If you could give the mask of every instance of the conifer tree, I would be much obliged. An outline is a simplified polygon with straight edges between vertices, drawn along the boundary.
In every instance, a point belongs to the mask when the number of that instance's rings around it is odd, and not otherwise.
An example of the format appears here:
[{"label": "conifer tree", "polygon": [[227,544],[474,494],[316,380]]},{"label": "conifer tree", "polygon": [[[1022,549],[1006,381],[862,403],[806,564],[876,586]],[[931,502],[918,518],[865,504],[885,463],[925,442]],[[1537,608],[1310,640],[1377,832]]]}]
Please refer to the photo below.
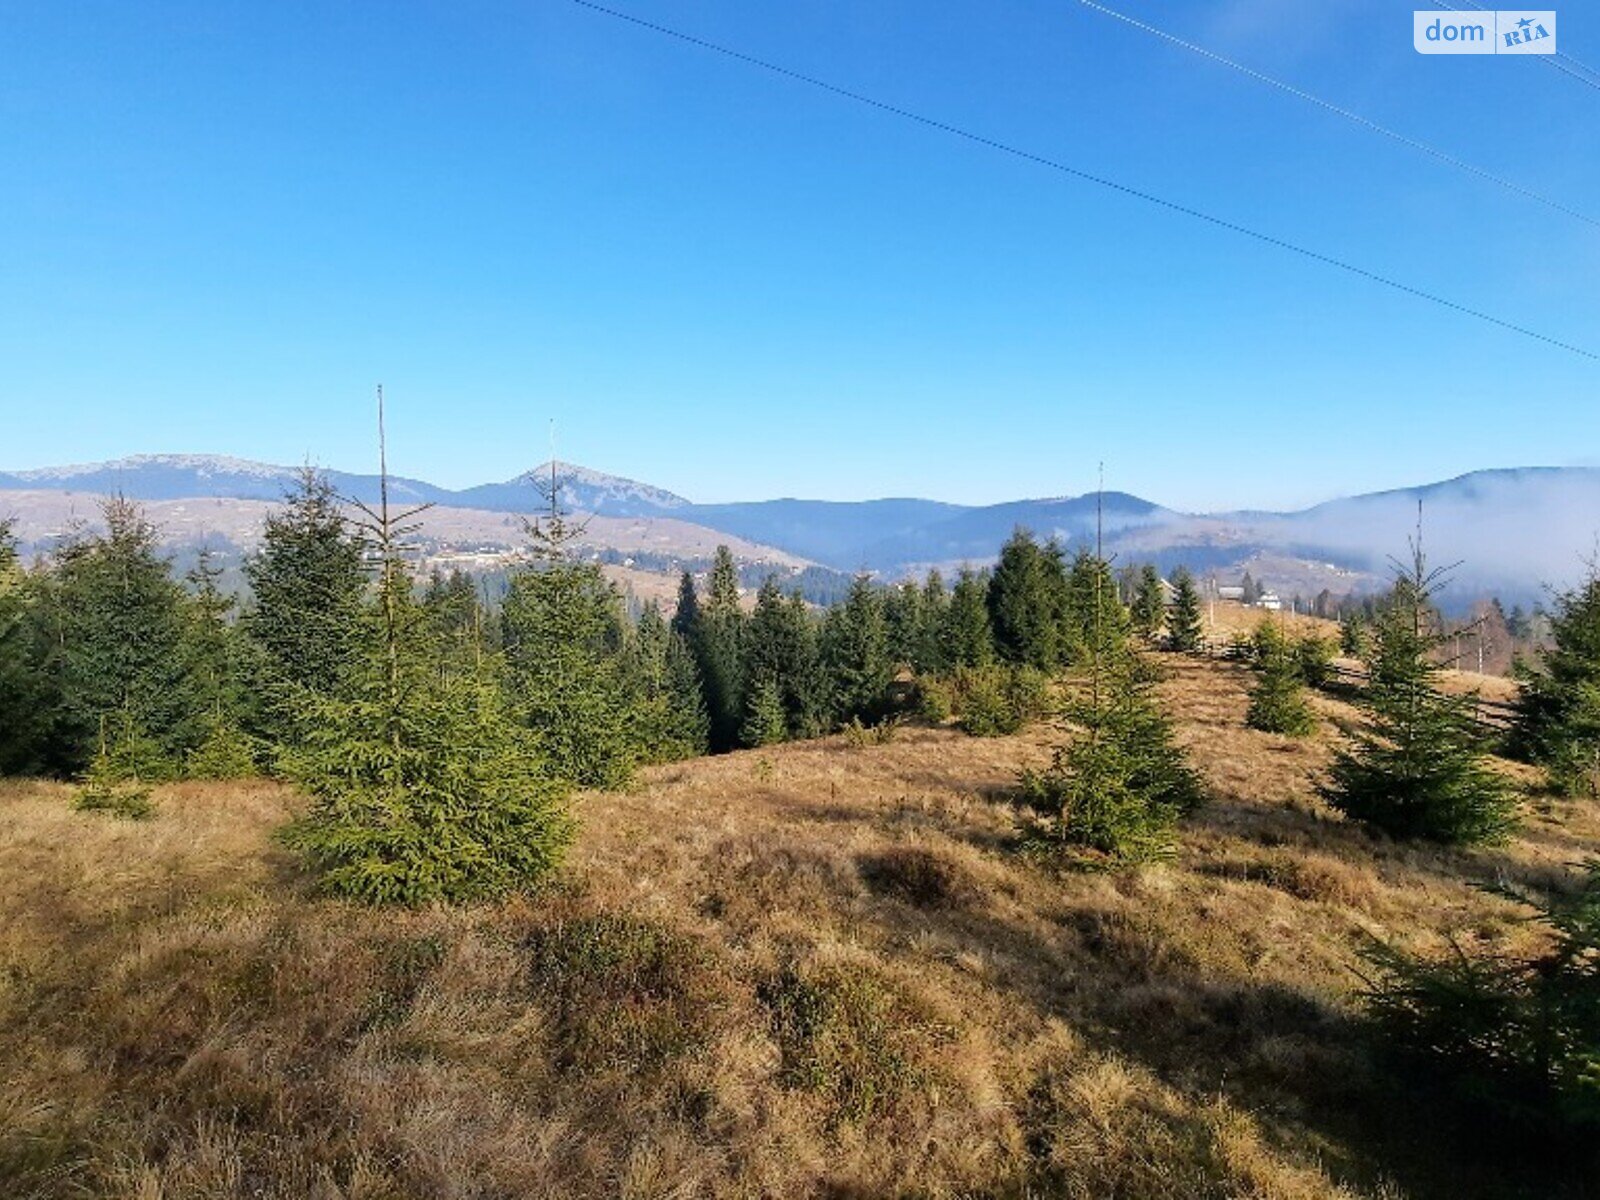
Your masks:
[{"label": "conifer tree", "polygon": [[432,636],[441,651],[441,669],[474,669],[488,646],[490,627],[476,584],[470,575],[456,567],[447,574],[436,568],[430,574],[421,602]]},{"label": "conifer tree", "polygon": [[36,593],[20,563],[10,520],[0,520],[0,776],[45,770],[49,754],[48,740],[55,704],[36,639]]},{"label": "conifer tree", "polygon": [[915,581],[907,580],[888,588],[884,597],[884,609],[887,628],[888,652],[892,663],[917,669],[918,660],[924,642],[922,589]]},{"label": "conifer tree", "polygon": [[1130,615],[1133,633],[1148,642],[1153,642],[1163,626],[1165,615],[1165,596],[1160,576],[1154,564],[1145,564],[1139,571]]},{"label": "conifer tree", "polygon": [[595,563],[546,562],[513,575],[501,612],[508,682],[518,712],[536,738],[550,772],[579,786],[608,788],[621,787],[630,779],[637,755],[621,658],[623,617],[620,597]]},{"label": "conifer tree", "polygon": [[1050,670],[1061,663],[1061,610],[1064,591],[1058,547],[1042,548],[1028,530],[1018,527],[1003,547],[988,583],[987,605],[996,649],[1002,661]]},{"label": "conifer tree", "polygon": [[741,730],[741,743],[748,747],[759,747],[783,741],[788,737],[788,723],[779,687],[775,679],[769,675],[758,679],[748,691],[747,711]]},{"label": "conifer tree", "polygon": [[821,644],[823,664],[828,682],[832,719],[836,724],[851,721],[871,722],[885,714],[888,687],[893,677],[893,664],[890,659],[882,593],[866,574],[858,574],[853,581],[845,601],[828,610],[822,627]]},{"label": "conifer tree", "polygon": [[1369,683],[1358,701],[1366,716],[1366,728],[1355,733],[1353,744],[1338,751],[1323,795],[1336,809],[1398,837],[1417,837],[1449,843],[1483,843],[1501,839],[1514,824],[1515,800],[1507,782],[1484,763],[1484,739],[1474,720],[1471,697],[1446,696],[1437,689],[1439,667],[1431,659],[1445,641],[1430,602],[1440,575],[1427,569],[1419,541],[1414,546],[1411,569],[1401,574],[1374,627],[1367,661]]},{"label": "conifer tree", "polygon": [[220,590],[221,569],[204,547],[188,579],[190,587],[185,626],[186,659],[201,709],[199,742],[185,756],[184,773],[192,778],[222,779],[247,777],[256,773],[258,745],[242,728],[240,717],[246,705],[244,670],[237,632],[228,620],[236,602]]},{"label": "conifer tree", "polygon": [[1512,752],[1544,767],[1553,790],[1568,795],[1600,796],[1600,565],[1594,566],[1582,586],[1558,596],[1550,620],[1551,644],[1540,652],[1537,668],[1519,663],[1518,675],[1522,684],[1516,722],[1510,739]]},{"label": "conifer tree", "polygon": [[[391,514],[383,455],[379,509],[364,509],[379,554],[380,574],[375,602],[360,612],[353,647],[331,693],[298,683],[297,738],[286,759],[292,776],[314,800],[310,811],[287,830],[284,838],[317,868],[326,891],[367,901],[413,904],[491,897],[533,886],[559,863],[572,831],[559,778],[507,713],[492,656],[472,672],[440,672],[426,617],[415,600],[402,556],[407,521],[421,510]],[[379,393],[380,445],[382,449],[382,397]]]},{"label": "conifer tree", "polygon": [[1120,652],[1130,630],[1128,613],[1121,603],[1115,579],[1108,562],[1084,550],[1075,556],[1067,581],[1062,643],[1071,648],[1070,659],[1081,661],[1096,653],[1109,654]]},{"label": "conifer tree", "polygon": [[988,583],[985,577],[969,569],[963,568],[953,589],[946,622],[945,643],[948,667],[981,667],[993,662],[995,657],[995,642],[987,605]]},{"label": "conifer tree", "polygon": [[915,670],[924,675],[937,675],[949,670],[951,665],[946,640],[949,623],[950,597],[941,574],[937,569],[930,569],[923,586],[921,607],[922,611],[921,640],[914,659]]},{"label": "conifer tree", "polygon": [[738,573],[729,548],[719,545],[714,558],[704,603],[700,604],[692,644],[704,689],[710,724],[710,746],[715,753],[737,747],[744,718],[744,689],[745,617],[741,607]]},{"label": "conifer tree", "polygon": [[1251,692],[1246,723],[1253,729],[1295,737],[1307,736],[1314,729],[1315,719],[1305,696],[1299,656],[1275,621],[1268,619],[1258,626],[1255,638],[1255,661],[1260,675]]},{"label": "conifer tree", "polygon": [[692,646],[699,636],[700,608],[692,574],[685,570],[680,577],[676,604],[670,627]]},{"label": "conifer tree", "polygon": [[1544,934],[1542,950],[1531,958],[1475,956],[1455,944],[1444,956],[1420,958],[1381,944],[1368,953],[1380,972],[1367,998],[1377,1026],[1409,1067],[1431,1067],[1455,1085],[1458,1098],[1496,1118],[1495,1127],[1550,1139],[1550,1148],[1579,1148],[1593,1169],[1600,1166],[1600,955],[1600,858],[1586,862],[1577,890],[1548,899],[1501,888],[1503,894],[1532,908]]},{"label": "conifer tree", "polygon": [[1174,602],[1167,615],[1168,647],[1173,651],[1191,653],[1199,649],[1202,642],[1202,614],[1200,597],[1192,576],[1187,569],[1180,567],[1174,574],[1172,582],[1175,590]]},{"label": "conifer tree", "polygon": [[267,515],[262,548],[245,563],[245,574],[255,601],[241,619],[241,626],[260,649],[261,672],[254,685],[264,695],[266,706],[263,733],[282,738],[295,716],[288,707],[303,690],[331,693],[356,648],[355,631],[367,582],[361,542],[344,520],[337,494],[326,476],[308,467],[300,473],[282,508]]},{"label": "conifer tree", "polygon": [[1096,650],[1106,640],[1096,639],[1074,678],[1075,695],[1066,711],[1070,731],[1045,772],[1023,772],[1020,783],[1021,799],[1039,815],[1025,827],[1025,836],[1037,847],[1092,863],[1136,863],[1164,857],[1173,850],[1177,821],[1203,800],[1201,783],[1173,738],[1172,727],[1153,696],[1154,673],[1127,645]]},{"label": "conifer tree", "polygon": [[663,618],[654,600],[642,611],[629,647],[627,676],[633,690],[634,738],[644,762],[664,762],[694,757],[707,752],[708,724],[702,691],[692,656],[683,639]]},{"label": "conifer tree", "polygon": [[181,588],[172,580],[168,562],[157,555],[156,532],[137,505],[116,496],[102,504],[106,532],[77,538],[58,551],[50,597],[62,647],[62,715],[75,769],[82,767],[106,743],[103,729],[108,722],[128,731],[128,743],[155,749],[142,759],[146,778],[158,780],[175,774],[185,752],[198,739],[202,701],[186,663],[184,602]]},{"label": "conifer tree", "polygon": [[1340,651],[1345,657],[1359,658],[1364,656],[1367,648],[1366,641],[1367,629],[1358,609],[1344,613],[1340,620]]},{"label": "conifer tree", "polygon": [[[745,658],[747,719],[754,706],[753,691],[771,685],[784,716],[787,737],[813,737],[825,723],[827,703],[824,693],[815,625],[799,593],[784,597],[774,576],[767,577],[758,593],[756,605],[748,623]],[[741,731],[741,742],[749,744]]]}]

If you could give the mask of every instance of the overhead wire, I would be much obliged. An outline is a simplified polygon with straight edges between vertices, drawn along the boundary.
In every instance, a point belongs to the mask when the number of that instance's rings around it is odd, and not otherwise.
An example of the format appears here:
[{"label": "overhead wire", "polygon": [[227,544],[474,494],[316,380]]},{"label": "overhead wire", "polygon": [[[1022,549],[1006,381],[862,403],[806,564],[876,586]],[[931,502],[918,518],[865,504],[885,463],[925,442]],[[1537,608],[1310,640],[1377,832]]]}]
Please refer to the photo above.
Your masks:
[{"label": "overhead wire", "polygon": [[1563,203],[1473,164],[1429,144],[1385,126],[1360,114],[1221,54],[1094,0],[1077,0],[1081,6],[1112,18],[1124,24],[1233,70],[1458,169],[1598,228],[1600,221]]},{"label": "overhead wire", "polygon": [[922,126],[1095,185],[1340,270],[1410,296],[1593,361],[1600,361],[1600,353],[1417,287],[1337,257],[1060,161],[732,48],[590,0],[570,0],[575,5],[607,17],[719,55]]}]

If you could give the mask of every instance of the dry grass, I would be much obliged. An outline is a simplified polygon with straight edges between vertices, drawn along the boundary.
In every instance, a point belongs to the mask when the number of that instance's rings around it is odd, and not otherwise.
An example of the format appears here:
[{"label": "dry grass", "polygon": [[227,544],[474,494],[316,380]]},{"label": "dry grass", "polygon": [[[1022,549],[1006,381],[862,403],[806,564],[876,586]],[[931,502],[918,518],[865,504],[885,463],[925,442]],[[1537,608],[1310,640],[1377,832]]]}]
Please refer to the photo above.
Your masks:
[{"label": "dry grass", "polygon": [[1048,730],[995,740],[909,727],[884,745],[832,739],[653,769],[633,792],[580,797],[584,828],[568,872],[545,896],[458,911],[375,912],[315,898],[270,836],[297,801],[270,784],[162,788],[155,820],[128,824],[69,811],[65,788],[0,784],[0,1194],[9,1197],[746,1197],[1449,1197],[1511,1195],[1515,1165],[1484,1160],[1392,1086],[1369,1058],[1354,1014],[1362,938],[1513,949],[1530,936],[1515,907],[1473,886],[1498,877],[1547,882],[1600,839],[1595,810],[1560,804],[1537,812],[1514,845],[1480,853],[1402,846],[1366,835],[1313,798],[1344,706],[1322,697],[1323,731],[1301,742],[1244,728],[1246,673],[1228,664],[1178,661],[1164,690],[1215,800],[1187,823],[1178,860],[1138,874],[1054,875],[1010,852],[1012,814],[1003,796],[1019,767],[1046,761]]}]

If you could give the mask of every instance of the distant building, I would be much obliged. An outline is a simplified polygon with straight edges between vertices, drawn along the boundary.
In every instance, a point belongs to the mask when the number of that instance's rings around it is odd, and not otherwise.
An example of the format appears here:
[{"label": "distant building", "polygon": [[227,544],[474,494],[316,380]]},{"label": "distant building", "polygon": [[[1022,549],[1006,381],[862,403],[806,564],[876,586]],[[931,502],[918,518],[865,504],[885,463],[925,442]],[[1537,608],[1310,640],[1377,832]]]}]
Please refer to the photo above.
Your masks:
[{"label": "distant building", "polygon": [[1244,597],[1244,587],[1236,585],[1221,585],[1216,588],[1217,597],[1222,600],[1243,601]]},{"label": "distant building", "polygon": [[1264,591],[1257,602],[1257,607],[1271,611],[1280,611],[1283,607],[1283,602],[1277,593],[1272,591]]}]

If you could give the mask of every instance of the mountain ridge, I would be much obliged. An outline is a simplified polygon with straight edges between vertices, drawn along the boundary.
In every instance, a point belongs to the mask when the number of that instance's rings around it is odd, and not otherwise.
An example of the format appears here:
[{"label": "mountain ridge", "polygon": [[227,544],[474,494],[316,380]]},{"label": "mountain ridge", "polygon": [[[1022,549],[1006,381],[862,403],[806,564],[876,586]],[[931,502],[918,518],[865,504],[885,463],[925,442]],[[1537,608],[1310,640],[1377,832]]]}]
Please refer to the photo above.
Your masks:
[{"label": "mountain ridge", "polygon": [[[838,501],[785,498],[703,505],[654,485],[569,463],[557,463],[565,506],[607,517],[671,517],[844,571],[864,569],[891,576],[914,570],[989,562],[1014,527],[1021,525],[1071,548],[1091,544],[1099,524],[1109,553],[1122,559],[1221,571],[1264,561],[1300,563],[1281,586],[1316,590],[1379,583],[1391,556],[1405,551],[1422,500],[1425,533],[1438,561],[1468,561],[1458,578],[1463,586],[1526,599],[1571,581],[1600,528],[1600,468],[1528,466],[1480,469],[1440,481],[1347,496],[1288,511],[1244,509],[1212,513],[1185,512],[1124,492],[1013,500],[984,506],[914,497]],[[300,469],[217,454],[136,455],[107,462],[0,472],[0,488],[101,493],[115,491],[140,500],[218,499],[277,500]],[[505,481],[452,490],[419,479],[390,477],[391,497],[488,512],[527,513],[547,503],[533,480],[549,470],[548,461]],[[373,475],[327,470],[341,494],[369,502],[377,497],[378,479]]]}]

